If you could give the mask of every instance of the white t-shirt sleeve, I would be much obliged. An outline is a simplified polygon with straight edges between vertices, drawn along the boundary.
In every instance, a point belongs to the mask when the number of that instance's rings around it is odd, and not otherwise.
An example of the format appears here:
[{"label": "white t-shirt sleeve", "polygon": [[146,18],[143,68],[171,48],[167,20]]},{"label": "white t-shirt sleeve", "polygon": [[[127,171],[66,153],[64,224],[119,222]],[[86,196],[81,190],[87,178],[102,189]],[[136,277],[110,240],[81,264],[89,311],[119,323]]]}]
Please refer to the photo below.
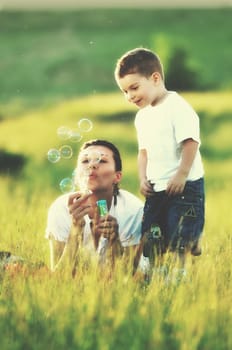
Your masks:
[{"label": "white t-shirt sleeve", "polygon": [[172,115],[174,128],[175,132],[176,142],[179,143],[189,138],[191,138],[200,144],[200,135],[199,118],[197,114],[191,106],[180,96],[179,95],[180,103],[175,106],[174,106]]},{"label": "white t-shirt sleeve", "polygon": [[68,196],[67,195],[63,195],[63,196],[58,197],[51,205],[48,211],[47,222],[46,233],[45,237],[49,239],[50,238],[54,238],[54,239],[59,241],[66,242],[68,238],[71,226],[71,218],[69,213],[67,204],[68,200]]}]

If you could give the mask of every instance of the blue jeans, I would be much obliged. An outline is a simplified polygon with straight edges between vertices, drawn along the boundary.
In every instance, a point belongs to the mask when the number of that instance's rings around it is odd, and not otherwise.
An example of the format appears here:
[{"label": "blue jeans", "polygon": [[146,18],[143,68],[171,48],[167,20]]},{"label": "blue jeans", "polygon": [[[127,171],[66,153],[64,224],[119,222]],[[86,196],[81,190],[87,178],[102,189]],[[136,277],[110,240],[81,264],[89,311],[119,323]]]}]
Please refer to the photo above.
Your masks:
[{"label": "blue jeans", "polygon": [[191,250],[197,243],[202,233],[204,225],[205,209],[204,178],[201,178],[195,181],[187,181],[183,192],[180,194],[172,196],[168,196],[165,191],[155,192],[152,197],[147,197],[145,202],[142,226],[142,235],[147,234],[153,225],[157,225],[161,229],[162,243],[162,251],[164,252],[168,249],[173,250],[184,249],[185,251]]}]

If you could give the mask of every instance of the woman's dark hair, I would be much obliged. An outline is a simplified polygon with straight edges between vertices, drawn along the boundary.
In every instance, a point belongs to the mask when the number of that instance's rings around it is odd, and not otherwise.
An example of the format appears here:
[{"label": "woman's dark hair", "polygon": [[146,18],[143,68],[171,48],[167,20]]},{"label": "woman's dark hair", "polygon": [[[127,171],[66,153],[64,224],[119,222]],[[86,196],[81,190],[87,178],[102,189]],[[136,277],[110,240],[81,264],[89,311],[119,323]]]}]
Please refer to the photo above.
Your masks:
[{"label": "woman's dark hair", "polygon": [[105,140],[95,139],[96,140],[91,140],[84,143],[81,149],[82,150],[86,149],[91,146],[103,146],[111,150],[113,154],[113,158],[115,162],[115,167],[116,171],[122,171],[122,163],[120,153],[118,149],[115,145],[110,142]]},{"label": "woman's dark hair", "polygon": [[[96,140],[92,140],[85,142],[81,148],[81,151],[91,146],[103,146],[111,150],[113,154],[113,158],[115,163],[115,170],[118,171],[122,171],[122,163],[120,153],[118,149],[115,145],[110,142],[105,140],[95,139]],[[118,184],[114,184],[113,194],[114,198],[114,205],[118,204],[117,203],[117,196],[119,193],[119,188]]]}]

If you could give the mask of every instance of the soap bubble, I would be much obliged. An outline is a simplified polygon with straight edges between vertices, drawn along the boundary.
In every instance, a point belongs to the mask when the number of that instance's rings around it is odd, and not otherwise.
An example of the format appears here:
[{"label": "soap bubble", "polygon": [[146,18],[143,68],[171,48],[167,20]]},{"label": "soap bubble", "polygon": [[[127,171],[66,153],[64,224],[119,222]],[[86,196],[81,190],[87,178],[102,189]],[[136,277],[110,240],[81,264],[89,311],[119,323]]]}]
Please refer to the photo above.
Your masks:
[{"label": "soap bubble", "polygon": [[78,126],[81,132],[87,132],[91,131],[91,130],[93,127],[93,123],[91,122],[92,121],[86,118],[81,119],[78,123]]},{"label": "soap bubble", "polygon": [[71,130],[70,128],[65,126],[62,126],[57,129],[57,133],[58,137],[62,140],[66,140],[70,138],[71,134]]},{"label": "soap bubble", "polygon": [[53,148],[49,150],[47,154],[47,156],[48,160],[52,163],[57,163],[60,159],[61,158],[60,151],[54,148]]},{"label": "soap bubble", "polygon": [[69,159],[72,158],[73,152],[72,147],[68,145],[64,145],[59,149],[61,157],[61,158],[65,159]]},{"label": "soap bubble", "polygon": [[62,193],[66,193],[71,192],[75,190],[75,186],[73,180],[71,178],[67,177],[67,178],[62,179],[60,182],[59,186]]},{"label": "soap bubble", "polygon": [[71,129],[70,137],[70,141],[76,143],[76,142],[80,142],[82,138],[82,136],[79,130],[77,129],[73,129],[72,131]]}]

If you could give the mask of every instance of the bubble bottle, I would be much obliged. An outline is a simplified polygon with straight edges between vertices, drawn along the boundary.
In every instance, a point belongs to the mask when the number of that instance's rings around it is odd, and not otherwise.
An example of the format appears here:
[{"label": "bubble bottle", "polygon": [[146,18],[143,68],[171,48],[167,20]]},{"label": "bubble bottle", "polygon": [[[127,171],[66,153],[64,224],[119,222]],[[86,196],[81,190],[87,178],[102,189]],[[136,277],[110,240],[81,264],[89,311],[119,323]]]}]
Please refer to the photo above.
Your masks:
[{"label": "bubble bottle", "polygon": [[[106,252],[108,245],[108,239],[102,236],[101,236],[99,241],[98,248],[97,250],[100,258],[100,262],[102,262],[104,260]],[[104,200],[98,200],[97,203],[98,208],[100,217],[102,217],[108,214],[107,201],[103,199]]]}]

